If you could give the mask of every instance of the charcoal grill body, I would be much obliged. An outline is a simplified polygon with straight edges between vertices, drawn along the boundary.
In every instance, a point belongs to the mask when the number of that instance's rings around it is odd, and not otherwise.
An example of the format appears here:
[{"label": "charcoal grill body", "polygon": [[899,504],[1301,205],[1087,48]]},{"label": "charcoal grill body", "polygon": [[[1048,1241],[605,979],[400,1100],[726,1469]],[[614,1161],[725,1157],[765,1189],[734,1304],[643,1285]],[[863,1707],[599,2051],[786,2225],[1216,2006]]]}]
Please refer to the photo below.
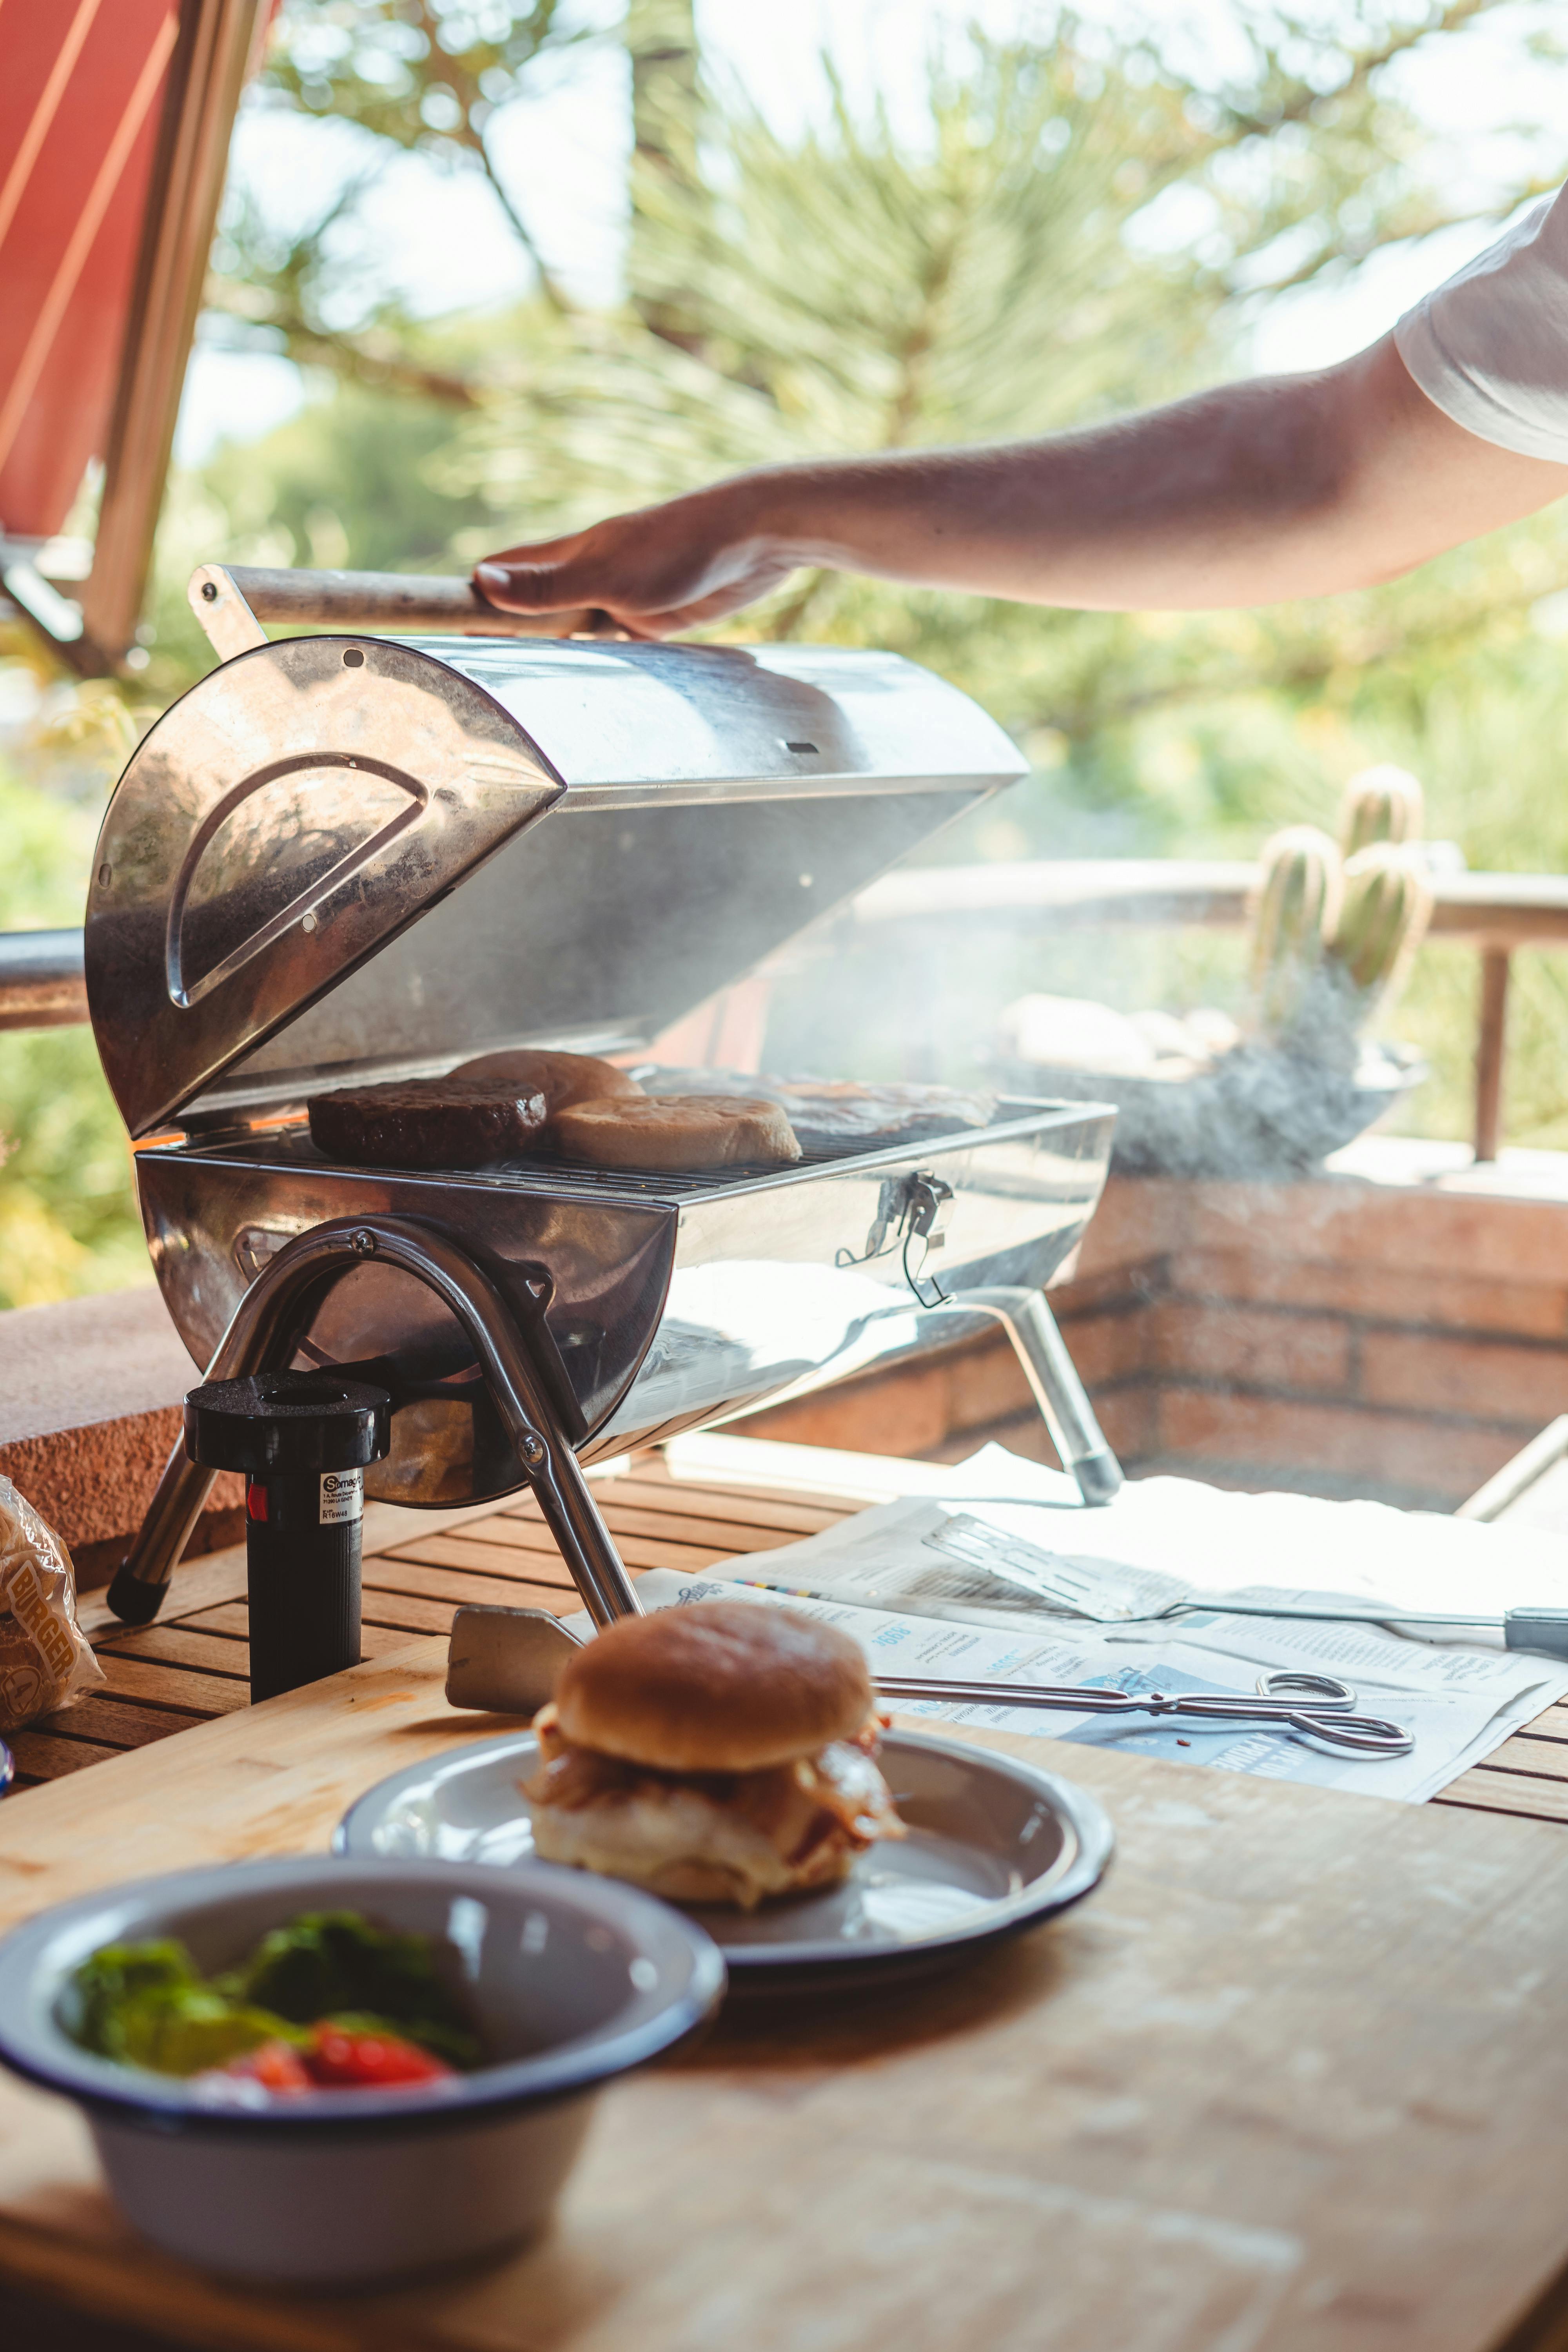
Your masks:
[{"label": "charcoal grill body", "polygon": [[[1005,1102],[992,1126],[765,1170],[660,1177],[532,1161],[485,1172],[409,1173],[334,1165],[310,1146],[304,1106],[327,1086],[442,1074],[476,1054],[522,1043],[631,1054],[1022,769],[1012,745],[966,698],[896,657],[819,648],[725,649],[392,640],[357,634],[258,644],[217,668],[158,722],[129,764],[105,819],[87,919],[87,981],[100,1058],[132,1133],[150,1253],[171,1314],[199,1367],[351,1366],[393,1393],[393,1446],[366,1491],[418,1507],[483,1500],[534,1485],[597,1616],[628,1604],[613,1547],[600,1559],[581,1463],[939,1345],[1037,1295],[1079,1238],[1104,1181],[1111,1115],[1096,1106]],[[174,1467],[114,1598],[146,1617],[192,1518],[195,1480]],[[1068,1399],[1068,1452],[1114,1466],[1079,1393]],[[1049,1392],[1048,1333],[1033,1350]]]}]

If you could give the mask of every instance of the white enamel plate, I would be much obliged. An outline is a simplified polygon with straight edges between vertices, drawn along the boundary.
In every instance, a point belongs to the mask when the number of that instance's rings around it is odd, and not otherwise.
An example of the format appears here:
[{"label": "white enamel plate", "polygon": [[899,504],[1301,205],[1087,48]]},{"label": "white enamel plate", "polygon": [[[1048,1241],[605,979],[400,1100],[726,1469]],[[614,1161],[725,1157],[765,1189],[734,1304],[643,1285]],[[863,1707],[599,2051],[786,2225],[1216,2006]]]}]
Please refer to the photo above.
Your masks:
[{"label": "white enamel plate", "polygon": [[[880,1761],[910,1834],[871,1847],[839,1887],[765,1904],[750,1915],[718,1906],[684,1906],[721,1946],[735,1990],[784,1989],[797,1978],[847,1983],[869,1975],[930,1970],[967,1956],[978,1946],[1047,1920],[1083,1898],[1103,1877],[1115,1846],[1110,1822],[1098,1801],[1070,1782],[1001,1754],[922,1734],[895,1731],[884,1738]],[[335,1832],[334,1852],[350,1857],[478,1862],[504,1868],[532,1853],[531,1827],[519,1788],[538,1762],[538,1742],[527,1731],[478,1743],[410,1767],[377,1784],[353,1806]]]}]

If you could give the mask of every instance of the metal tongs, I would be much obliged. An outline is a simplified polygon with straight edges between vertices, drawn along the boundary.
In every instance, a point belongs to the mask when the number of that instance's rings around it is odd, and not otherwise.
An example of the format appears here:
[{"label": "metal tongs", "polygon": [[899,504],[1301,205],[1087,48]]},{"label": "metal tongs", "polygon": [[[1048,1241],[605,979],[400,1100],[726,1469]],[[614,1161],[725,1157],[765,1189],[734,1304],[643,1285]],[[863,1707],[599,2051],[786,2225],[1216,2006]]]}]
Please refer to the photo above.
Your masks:
[{"label": "metal tongs", "polygon": [[[1164,1717],[1194,1724],[1255,1726],[1286,1731],[1332,1752],[1349,1751],[1371,1758],[1392,1758],[1411,1752],[1414,1738],[1397,1724],[1355,1714],[1356,1693],[1338,1677],[1276,1670],[1259,1675],[1258,1697],[1240,1693],[1131,1694],[1113,1687],[1077,1687],[879,1675],[875,1687],[883,1699],[925,1699],[995,1707],[1047,1707],[1083,1714]],[[552,1696],[556,1675],[581,1640],[548,1611],[489,1604],[463,1604],[454,1613],[445,1696],[455,1707],[531,1715]]]},{"label": "metal tongs", "polygon": [[1259,1675],[1257,1696],[1243,1693],[1131,1693],[1112,1687],[1042,1685],[879,1675],[876,1687],[883,1698],[924,1699],[1000,1707],[1036,1707],[1115,1717],[1143,1715],[1199,1724],[1259,1727],[1287,1731],[1330,1752],[1349,1751],[1373,1759],[1392,1759],[1413,1751],[1414,1735],[1393,1721],[1355,1714],[1356,1693],[1335,1676],[1278,1671]]}]

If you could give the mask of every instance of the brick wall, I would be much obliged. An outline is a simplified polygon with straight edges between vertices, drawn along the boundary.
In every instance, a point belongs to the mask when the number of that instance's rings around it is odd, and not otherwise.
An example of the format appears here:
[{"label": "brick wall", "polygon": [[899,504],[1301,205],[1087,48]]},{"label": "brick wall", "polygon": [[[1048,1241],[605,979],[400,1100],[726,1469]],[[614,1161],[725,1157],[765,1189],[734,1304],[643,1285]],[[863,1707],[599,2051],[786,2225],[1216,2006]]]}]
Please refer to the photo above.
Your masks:
[{"label": "brick wall", "polygon": [[[165,1462],[182,1433],[181,1397],[198,1377],[154,1289],[149,1286],[0,1314],[0,1469],[52,1524],[72,1549],[79,1586],[85,1589],[109,1581],[150,1501]],[[186,1551],[198,1553],[237,1539],[243,1533],[243,1482],[226,1473],[219,1478]]]},{"label": "brick wall", "polygon": [[[1471,1171],[1404,1146],[1365,1145],[1344,1173],[1266,1187],[1140,1179],[1113,1181],[1068,1278],[1053,1286],[1053,1304],[1110,1442],[1128,1466],[1447,1509],[1462,1500],[1568,1403],[1568,1159],[1531,1154],[1528,1170]],[[749,1433],[876,1451],[956,1457],[990,1435],[1047,1459],[1051,1451],[1011,1353],[999,1335],[888,1375],[869,1377],[743,1423]]]}]

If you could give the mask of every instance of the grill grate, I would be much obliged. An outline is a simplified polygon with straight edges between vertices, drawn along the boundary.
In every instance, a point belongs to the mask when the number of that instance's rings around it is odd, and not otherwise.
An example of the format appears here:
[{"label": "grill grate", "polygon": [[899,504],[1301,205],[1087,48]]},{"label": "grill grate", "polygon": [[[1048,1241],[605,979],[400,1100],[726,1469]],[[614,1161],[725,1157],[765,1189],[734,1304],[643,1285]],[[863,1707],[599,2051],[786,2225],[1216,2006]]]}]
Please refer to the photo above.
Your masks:
[{"label": "grill grate", "polygon": [[[844,1140],[804,1150],[800,1160],[785,1163],[752,1163],[700,1171],[640,1171],[552,1158],[487,1170],[450,1171],[452,1178],[465,1183],[551,1192],[571,1197],[637,1198],[676,1202],[744,1190],[763,1182],[788,1182],[832,1169],[895,1167],[939,1146],[989,1140],[1016,1129],[1022,1118],[1033,1123],[1041,1110],[1061,1108],[1079,1111],[1082,1107],[1009,1100],[999,1105],[995,1118],[984,1127],[939,1129],[928,1134],[891,1138],[885,1142]],[[220,1159],[319,1168],[327,1164],[310,1143],[304,1125],[259,1139],[233,1139],[207,1148]],[[414,1170],[402,1172],[445,1181],[442,1171]]]},{"label": "grill grate", "polygon": [[881,1159],[886,1153],[914,1153],[933,1142],[950,1140],[959,1132],[980,1138],[991,1130],[980,1128],[962,1130],[946,1129],[921,1138],[895,1138],[885,1143],[845,1141],[803,1151],[800,1160],[789,1162],[739,1163],[721,1169],[695,1171],[642,1171],[608,1168],[558,1158],[538,1163],[538,1171],[554,1184],[558,1179],[594,1192],[634,1192],[645,1197],[682,1198],[743,1187],[765,1179],[799,1177],[829,1167]]}]

